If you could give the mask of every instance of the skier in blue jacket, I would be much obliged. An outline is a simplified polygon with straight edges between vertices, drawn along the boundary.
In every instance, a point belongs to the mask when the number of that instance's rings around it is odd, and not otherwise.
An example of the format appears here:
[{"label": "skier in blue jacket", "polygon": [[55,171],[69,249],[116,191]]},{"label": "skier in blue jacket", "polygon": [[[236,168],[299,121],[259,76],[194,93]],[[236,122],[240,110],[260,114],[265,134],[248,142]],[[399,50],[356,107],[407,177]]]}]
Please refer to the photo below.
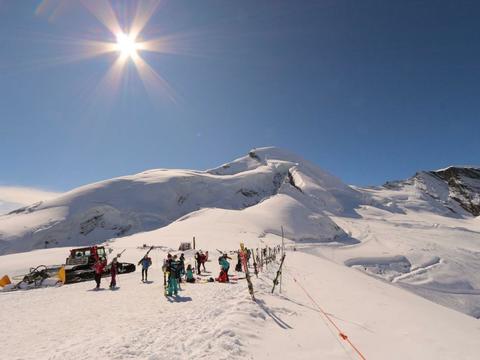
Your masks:
[{"label": "skier in blue jacket", "polygon": [[142,282],[146,282],[148,281],[147,276],[148,278],[148,268],[151,266],[152,262],[151,258],[146,255],[145,255],[143,259],[138,263],[138,265],[142,264]]},{"label": "skier in blue jacket", "polygon": [[229,282],[229,278],[228,273],[230,266],[230,265],[227,259],[232,259],[226,254],[225,254],[219,258],[219,263],[221,267],[221,272],[219,277],[219,281],[224,281]]}]

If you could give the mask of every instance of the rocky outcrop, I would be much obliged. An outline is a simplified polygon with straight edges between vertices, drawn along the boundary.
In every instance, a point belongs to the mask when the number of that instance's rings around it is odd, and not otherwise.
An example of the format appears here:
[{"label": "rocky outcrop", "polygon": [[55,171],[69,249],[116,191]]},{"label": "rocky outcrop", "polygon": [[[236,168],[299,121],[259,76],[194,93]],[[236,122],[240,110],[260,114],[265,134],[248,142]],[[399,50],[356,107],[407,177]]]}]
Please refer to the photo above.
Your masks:
[{"label": "rocky outcrop", "polygon": [[[424,204],[429,204],[424,208],[429,211],[433,211],[442,213],[446,215],[450,213],[453,216],[480,216],[480,168],[472,167],[466,167],[452,166],[447,168],[434,171],[425,171],[419,172],[409,179],[400,181],[390,181],[383,185],[384,188],[391,190],[411,189],[408,203],[415,204],[414,199],[422,200]],[[419,207],[418,203],[414,205]]]},{"label": "rocky outcrop", "polygon": [[449,197],[460,205],[464,209],[475,216],[480,216],[480,169],[472,167],[448,167],[448,168],[436,171],[428,172],[433,176],[435,176],[441,179],[447,183],[449,188]]}]

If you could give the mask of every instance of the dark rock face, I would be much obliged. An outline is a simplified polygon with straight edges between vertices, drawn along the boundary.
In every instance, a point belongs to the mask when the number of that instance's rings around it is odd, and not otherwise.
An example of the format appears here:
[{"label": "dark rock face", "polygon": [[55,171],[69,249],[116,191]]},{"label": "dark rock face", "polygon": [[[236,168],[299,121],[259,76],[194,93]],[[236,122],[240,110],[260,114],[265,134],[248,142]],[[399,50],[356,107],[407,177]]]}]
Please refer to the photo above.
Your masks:
[{"label": "dark rock face", "polygon": [[478,217],[480,214],[480,168],[454,167],[449,167],[449,168],[437,171],[432,171],[428,173],[435,177],[439,178],[447,183],[449,188],[449,197],[459,203],[461,207],[473,215]]}]

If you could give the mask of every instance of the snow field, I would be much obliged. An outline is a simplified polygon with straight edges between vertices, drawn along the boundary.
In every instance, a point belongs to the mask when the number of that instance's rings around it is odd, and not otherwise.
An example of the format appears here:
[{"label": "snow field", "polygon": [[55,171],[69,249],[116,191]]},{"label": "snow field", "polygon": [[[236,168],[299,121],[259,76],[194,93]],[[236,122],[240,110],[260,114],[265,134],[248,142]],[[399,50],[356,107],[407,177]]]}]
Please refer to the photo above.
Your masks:
[{"label": "snow field", "polygon": [[[2,357],[10,359],[82,359],[86,358],[129,359],[164,359],[181,358],[196,359],[201,358],[234,359],[245,354],[243,337],[256,336],[237,320],[247,316],[260,316],[258,310],[253,309],[247,291],[239,284],[183,284],[178,298],[165,298],[163,287],[163,275],[155,262],[149,272],[150,283],[141,283],[139,268],[135,273],[120,275],[117,284],[120,289],[113,291],[108,289],[109,278],[102,279],[102,290],[93,290],[94,282],[90,282],[68,285],[57,288],[45,288],[27,291],[19,291],[0,294],[2,307],[15,315],[3,317],[1,335],[5,340],[2,347]],[[215,262],[210,262],[206,266],[214,268],[211,276],[217,276]],[[164,253],[152,255],[163,257]],[[139,258],[143,251],[137,251]]]},{"label": "snow field", "polygon": [[[3,339],[2,356],[9,359],[149,359],[310,359],[314,358],[341,359],[358,359],[292,278],[297,280],[331,317],[368,359],[476,359],[480,349],[480,326],[475,319],[435,304],[396,287],[384,283],[355,270],[300,251],[287,251],[283,276],[282,293],[269,294],[278,263],[273,263],[253,281],[258,302],[253,302],[248,293],[245,280],[239,280],[237,284],[206,283],[202,284],[183,284],[178,299],[165,298],[163,294],[163,275],[160,270],[161,262],[166,253],[155,249],[151,254],[154,262],[149,272],[150,284],[140,282],[140,271],[118,276],[118,290],[112,291],[107,289],[109,278],[101,279],[104,290],[94,291],[92,282],[0,294],[0,302],[10,315],[2,317],[0,335]],[[207,263],[208,276],[218,276],[217,256],[211,256],[211,261]],[[143,250],[131,248],[126,253],[131,261],[142,256]],[[209,249],[210,254],[215,254],[215,249]]]},{"label": "snow field", "polygon": [[376,280],[363,274],[321,258],[303,253],[289,251],[285,260],[284,283],[284,292],[279,296],[264,295],[270,307],[278,306],[284,309],[282,319],[292,328],[286,330],[271,321],[264,324],[269,329],[263,342],[275,343],[275,346],[262,346],[268,349],[268,356],[262,355],[260,351],[254,352],[254,359],[310,359],[315,358],[338,359],[355,359],[359,358],[343,341],[339,340],[338,333],[324,319],[315,306],[292,279],[295,278],[333,319],[340,328],[368,359],[476,359],[480,348],[480,326],[477,320],[435,304],[396,287]]}]

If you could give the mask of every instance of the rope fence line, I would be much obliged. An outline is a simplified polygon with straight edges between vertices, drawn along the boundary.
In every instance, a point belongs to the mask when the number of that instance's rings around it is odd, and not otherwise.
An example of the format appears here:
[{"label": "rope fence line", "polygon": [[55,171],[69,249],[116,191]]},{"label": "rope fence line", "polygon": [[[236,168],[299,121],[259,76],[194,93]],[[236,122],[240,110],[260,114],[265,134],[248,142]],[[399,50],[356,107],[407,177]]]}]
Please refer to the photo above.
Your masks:
[{"label": "rope fence line", "polygon": [[[313,304],[314,304],[324,317],[338,332],[339,337],[348,344],[359,357],[361,360],[366,360],[366,358],[358,348],[340,328],[332,319],[328,313],[323,310],[323,309],[317,302],[293,275],[291,273],[289,274],[294,281],[305,294]],[[286,267],[284,269],[288,271]]]}]

